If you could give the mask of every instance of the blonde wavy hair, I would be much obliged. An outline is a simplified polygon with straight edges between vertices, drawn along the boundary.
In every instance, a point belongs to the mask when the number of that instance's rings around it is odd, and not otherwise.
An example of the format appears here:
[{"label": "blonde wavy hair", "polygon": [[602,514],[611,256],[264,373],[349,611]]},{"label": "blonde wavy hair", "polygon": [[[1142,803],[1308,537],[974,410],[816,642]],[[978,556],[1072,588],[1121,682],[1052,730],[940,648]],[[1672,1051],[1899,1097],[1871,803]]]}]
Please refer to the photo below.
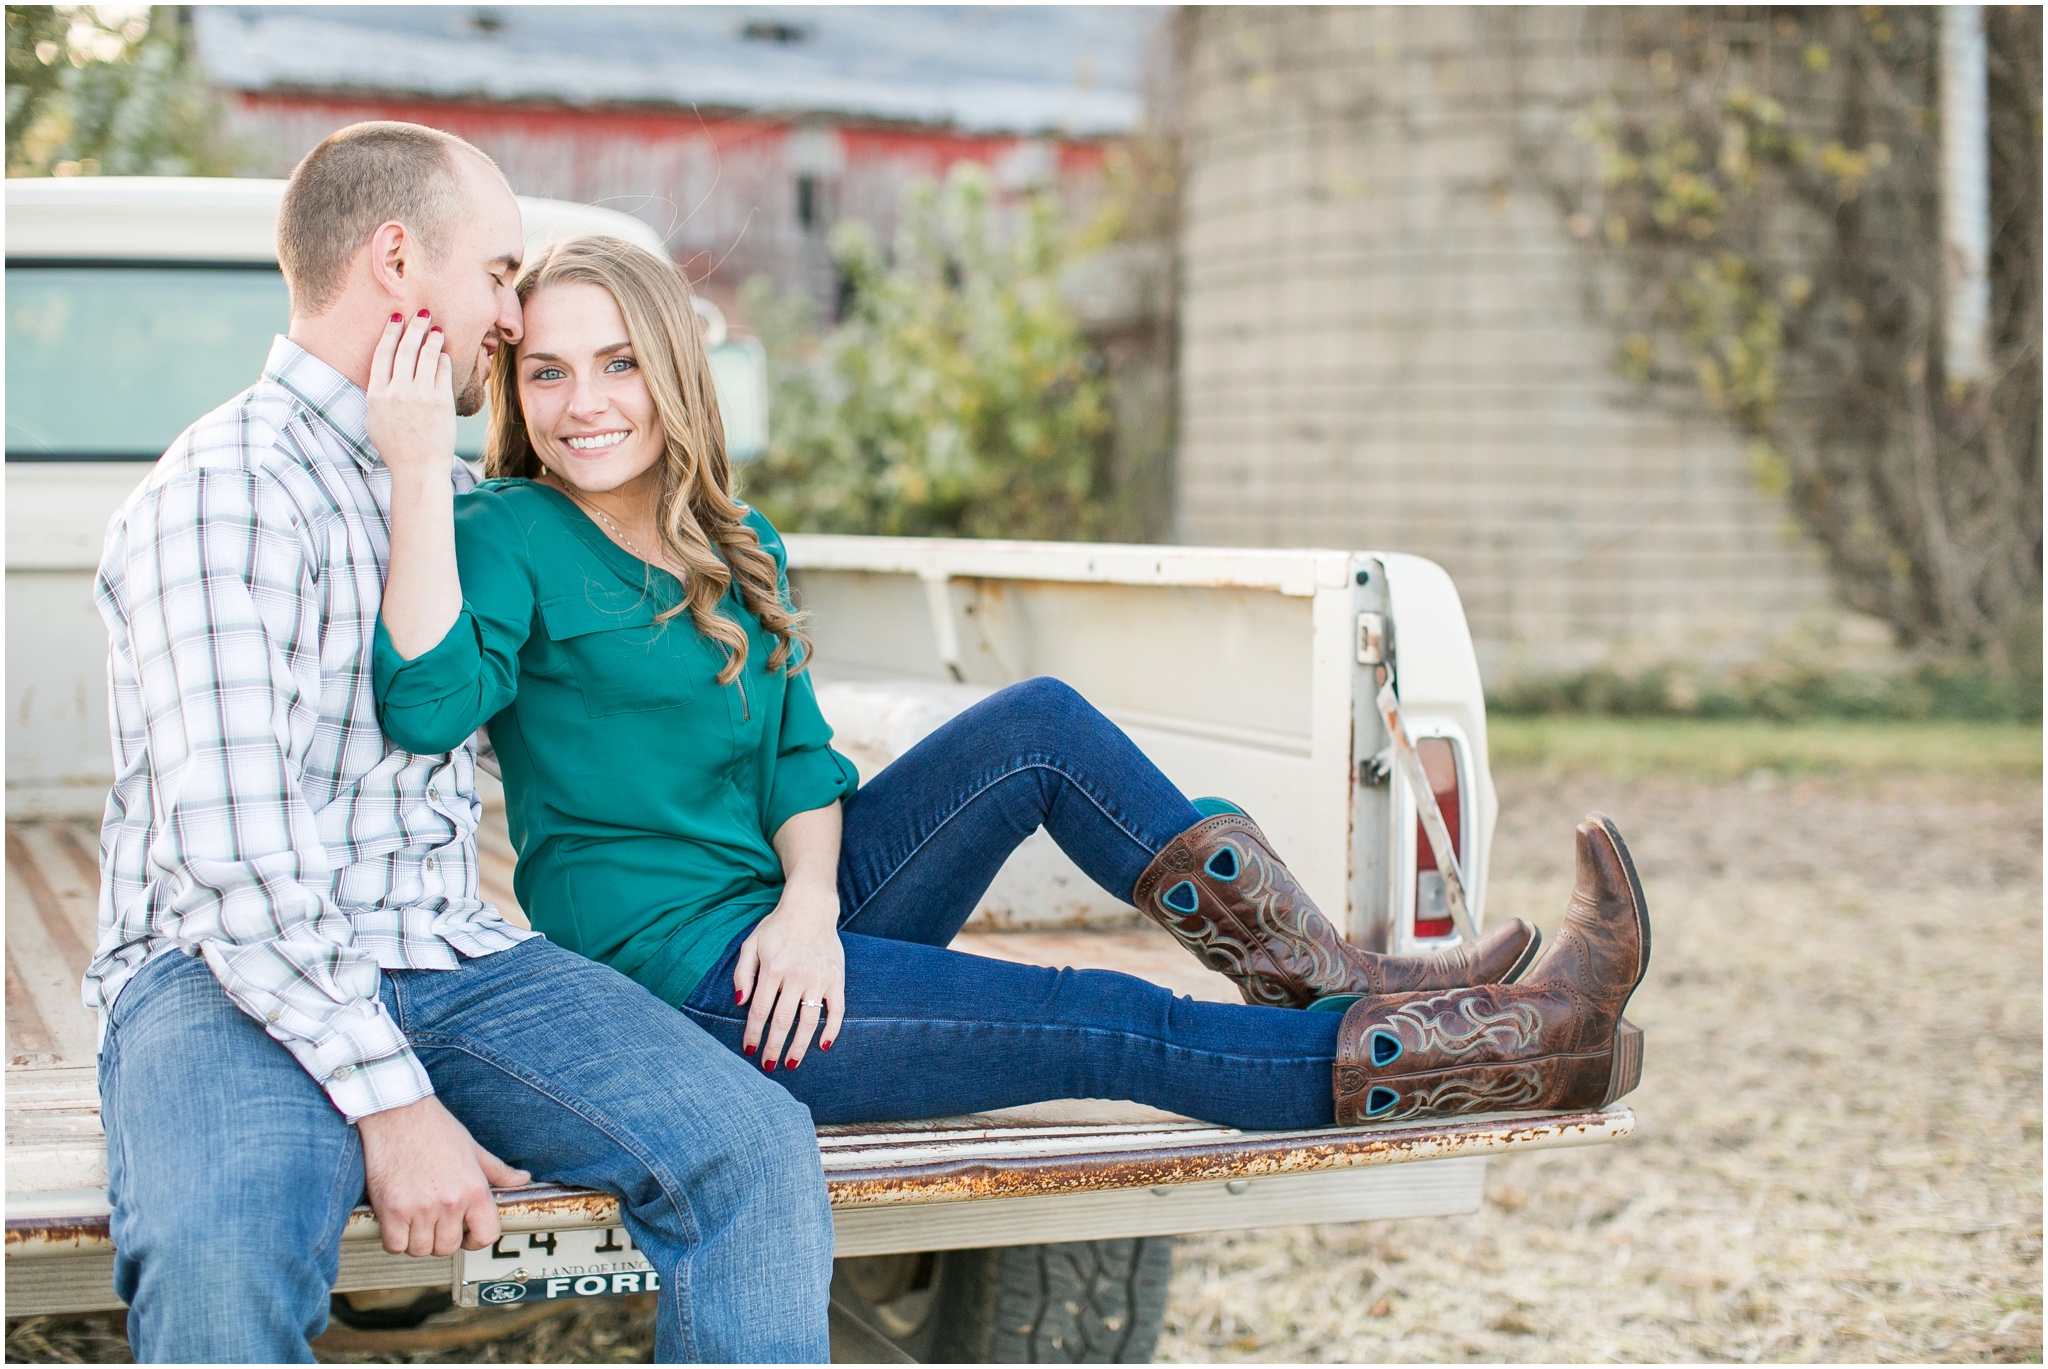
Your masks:
[{"label": "blonde wavy hair", "polygon": [[[583,236],[549,246],[522,274],[515,289],[523,305],[546,286],[564,283],[596,284],[616,302],[666,436],[657,509],[661,544],[674,563],[686,568],[684,601],[663,612],[661,622],[687,609],[697,629],[724,647],[728,662],[717,677],[721,686],[736,681],[748,658],[748,638],[743,626],[718,610],[728,588],[737,583],[743,604],[778,641],[767,662],[771,672],[797,673],[807,666],[811,647],[800,615],[780,596],[776,563],[744,520],[747,509],[734,498],[721,417],[691,289],[675,265],[627,241],[606,236]],[[544,467],[532,442],[518,395],[518,348],[501,349],[490,383],[493,400],[484,460],[487,476],[538,479]]]}]

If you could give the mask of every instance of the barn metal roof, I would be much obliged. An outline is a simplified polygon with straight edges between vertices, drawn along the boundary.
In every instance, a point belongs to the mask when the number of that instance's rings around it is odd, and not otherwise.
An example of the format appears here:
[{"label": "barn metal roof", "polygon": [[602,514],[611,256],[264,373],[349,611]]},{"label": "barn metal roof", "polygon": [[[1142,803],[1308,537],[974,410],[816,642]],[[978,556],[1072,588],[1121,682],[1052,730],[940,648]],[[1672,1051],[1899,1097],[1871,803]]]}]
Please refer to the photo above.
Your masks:
[{"label": "barn metal roof", "polygon": [[1165,11],[1143,7],[799,6],[201,6],[191,10],[200,58],[212,81],[228,89],[348,91],[592,105],[640,104],[741,110],[780,115],[829,114],[993,132],[1104,135],[1129,131],[1141,116],[1140,67],[1147,35]]}]

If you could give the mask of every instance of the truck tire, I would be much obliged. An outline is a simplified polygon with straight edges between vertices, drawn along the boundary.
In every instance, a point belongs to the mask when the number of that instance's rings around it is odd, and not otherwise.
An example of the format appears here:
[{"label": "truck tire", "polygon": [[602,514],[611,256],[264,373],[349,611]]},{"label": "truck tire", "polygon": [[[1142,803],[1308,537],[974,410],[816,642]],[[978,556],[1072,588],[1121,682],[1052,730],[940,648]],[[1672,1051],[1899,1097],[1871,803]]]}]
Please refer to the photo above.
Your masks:
[{"label": "truck tire", "polygon": [[408,1289],[331,1295],[330,1322],[355,1330],[407,1330],[418,1327],[430,1317],[453,1306],[452,1298],[447,1288],[426,1288],[418,1290]]},{"label": "truck tire", "polygon": [[1149,1363],[1163,1323],[1171,1272],[1172,1237],[1146,1237],[966,1250],[841,1261],[834,1292],[915,1360],[945,1363]]},{"label": "truck tire", "polygon": [[993,1363],[1150,1362],[1161,1329],[1171,1271],[1172,1237],[1148,1237],[951,1252],[943,1271],[933,1349],[936,1360]]}]

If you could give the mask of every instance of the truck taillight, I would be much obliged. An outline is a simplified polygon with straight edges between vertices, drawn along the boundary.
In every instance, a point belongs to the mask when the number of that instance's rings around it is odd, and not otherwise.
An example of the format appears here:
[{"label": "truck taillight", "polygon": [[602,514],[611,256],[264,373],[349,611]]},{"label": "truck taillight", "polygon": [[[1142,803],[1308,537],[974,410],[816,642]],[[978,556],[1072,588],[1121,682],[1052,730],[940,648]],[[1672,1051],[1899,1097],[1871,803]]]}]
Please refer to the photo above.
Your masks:
[{"label": "truck taillight", "polygon": [[[1463,866],[1462,810],[1458,763],[1454,743],[1445,737],[1416,738],[1415,750],[1429,784],[1434,791],[1455,855]],[[1413,934],[1417,939],[1449,937],[1455,930],[1447,900],[1445,882],[1426,832],[1418,818],[1415,837],[1417,855]]]}]

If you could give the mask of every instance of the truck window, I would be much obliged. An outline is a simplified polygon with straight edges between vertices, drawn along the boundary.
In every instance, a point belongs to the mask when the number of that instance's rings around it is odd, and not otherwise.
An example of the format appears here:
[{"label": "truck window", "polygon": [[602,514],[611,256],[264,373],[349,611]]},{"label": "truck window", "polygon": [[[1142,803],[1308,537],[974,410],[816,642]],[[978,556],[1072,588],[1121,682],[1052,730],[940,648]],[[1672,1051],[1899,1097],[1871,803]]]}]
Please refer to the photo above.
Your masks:
[{"label": "truck window", "polygon": [[[289,295],[275,264],[214,264],[44,263],[16,259],[6,264],[6,459],[50,461],[154,460],[194,420],[255,382],[274,336],[286,327]],[[457,451],[468,458],[481,454],[484,416],[459,421]]]}]

